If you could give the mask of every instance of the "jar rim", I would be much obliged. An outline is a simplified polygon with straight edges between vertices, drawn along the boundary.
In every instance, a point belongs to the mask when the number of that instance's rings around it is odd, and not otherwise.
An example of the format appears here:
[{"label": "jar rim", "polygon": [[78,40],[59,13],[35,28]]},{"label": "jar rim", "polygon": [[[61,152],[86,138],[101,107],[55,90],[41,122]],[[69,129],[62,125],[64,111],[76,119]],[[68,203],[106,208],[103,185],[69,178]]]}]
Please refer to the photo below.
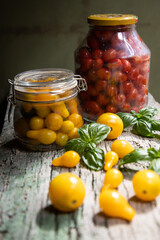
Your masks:
[{"label": "jar rim", "polygon": [[[83,78],[79,75],[74,75],[74,74],[71,70],[60,68],[46,68],[42,69],[36,69],[28,71],[23,72],[18,74],[14,77],[14,80],[8,80],[9,82],[12,86],[12,95],[15,103],[15,99],[30,102],[35,101],[33,102],[37,101],[34,96],[40,96],[41,94],[44,96],[48,95],[51,96],[60,95],[61,100],[63,98],[64,100],[72,97],[78,94],[79,91],[85,91],[87,88],[86,82],[84,78]],[[42,98],[42,100],[37,100],[43,102],[50,101],[54,100],[52,98],[47,100]],[[69,94],[65,97],[63,97],[64,92],[65,94]],[[60,101],[60,99],[56,100],[54,101]]]},{"label": "jar rim", "polygon": [[93,14],[95,15],[90,15],[88,18],[88,23],[92,25],[109,26],[128,25],[134,24],[138,22],[138,17],[136,15],[128,14]]},{"label": "jar rim", "polygon": [[42,69],[36,69],[22,72],[18,74],[14,77],[14,84],[15,88],[18,87],[34,87],[32,88],[51,87],[57,88],[63,87],[61,86],[67,84],[75,85],[76,81],[75,79],[74,81],[74,74],[71,70],[60,68],[46,68]]}]

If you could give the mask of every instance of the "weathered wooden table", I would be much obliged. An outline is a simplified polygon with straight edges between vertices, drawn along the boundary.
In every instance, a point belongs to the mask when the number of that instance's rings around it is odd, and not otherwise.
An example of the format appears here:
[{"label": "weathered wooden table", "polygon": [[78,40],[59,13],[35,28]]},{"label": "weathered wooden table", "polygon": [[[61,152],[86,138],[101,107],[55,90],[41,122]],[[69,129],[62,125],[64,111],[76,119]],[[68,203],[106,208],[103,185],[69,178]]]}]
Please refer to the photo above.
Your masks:
[{"label": "weathered wooden table", "polygon": [[[137,200],[134,196],[132,185],[132,178],[135,171],[124,171],[124,180],[119,187],[119,191],[128,199],[131,206],[135,209],[137,213],[132,222],[128,222],[124,220],[107,217],[102,214],[99,207],[98,200],[100,190],[103,184],[105,172],[103,171],[98,172],[89,170],[79,164],[78,166],[72,169],[60,168],[52,168],[51,162],[54,157],[61,155],[64,151],[40,152],[29,152],[19,147],[17,140],[14,139],[12,124],[8,123],[6,114],[3,130],[1,135],[0,162],[0,185],[1,189],[0,196],[0,239],[3,240],[89,240],[115,240],[160,240],[160,195],[156,200],[149,203],[144,203]],[[67,214],[58,213],[51,205],[48,196],[48,188],[50,180],[61,172],[66,172],[67,170],[80,176],[86,187],[86,196],[83,205],[75,212]],[[160,142],[160,140],[143,138],[129,133],[129,131],[126,131],[118,138],[128,140],[135,148],[157,146]],[[106,151],[110,150],[111,141],[103,141],[99,146]],[[160,104],[155,101],[151,95],[149,95],[149,106],[156,106],[160,111]],[[136,170],[140,166],[133,165]],[[156,117],[160,119],[160,114]],[[144,164],[141,168],[145,168]]]}]

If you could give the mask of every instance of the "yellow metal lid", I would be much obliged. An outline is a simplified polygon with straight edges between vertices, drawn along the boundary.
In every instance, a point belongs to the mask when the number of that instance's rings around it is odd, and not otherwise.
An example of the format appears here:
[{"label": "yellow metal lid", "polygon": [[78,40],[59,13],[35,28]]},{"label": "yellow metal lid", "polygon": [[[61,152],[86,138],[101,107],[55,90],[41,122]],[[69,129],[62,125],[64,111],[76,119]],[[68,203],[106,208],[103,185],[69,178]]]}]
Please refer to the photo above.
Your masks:
[{"label": "yellow metal lid", "polygon": [[138,19],[138,17],[134,15],[128,14],[93,14],[95,15],[90,15],[88,18],[88,23],[92,25],[107,26],[126,25],[128,25],[137,23]]}]

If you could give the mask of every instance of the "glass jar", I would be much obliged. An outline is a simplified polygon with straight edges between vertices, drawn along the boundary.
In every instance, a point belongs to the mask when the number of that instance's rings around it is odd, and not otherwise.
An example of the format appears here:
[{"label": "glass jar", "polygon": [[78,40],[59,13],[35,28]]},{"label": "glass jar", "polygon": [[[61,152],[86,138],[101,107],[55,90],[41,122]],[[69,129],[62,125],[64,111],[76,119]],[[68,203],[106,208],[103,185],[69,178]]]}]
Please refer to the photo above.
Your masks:
[{"label": "glass jar", "polygon": [[83,42],[78,48],[75,53],[75,61],[76,73],[85,78],[89,89],[85,92],[80,93],[80,101],[82,106],[84,119],[92,121],[97,119],[99,115],[105,112],[110,112],[114,113],[119,112],[129,112],[133,110],[137,112],[147,104],[148,94],[149,69],[150,65],[150,51],[136,31],[135,24],[138,19],[135,15],[112,14],[99,14],[88,16],[88,22],[90,25],[90,29],[87,36]]},{"label": "glass jar", "polygon": [[63,147],[67,142],[70,139],[78,137],[78,128],[83,125],[82,111],[77,96],[78,92],[86,90],[86,81],[78,75],[74,75],[72,71],[64,69],[42,69],[38,70],[32,70],[21,73],[15,76],[13,81],[9,80],[12,85],[12,94],[9,98],[15,107],[14,112],[14,125],[15,135],[22,144],[29,149],[36,151],[47,151]]}]

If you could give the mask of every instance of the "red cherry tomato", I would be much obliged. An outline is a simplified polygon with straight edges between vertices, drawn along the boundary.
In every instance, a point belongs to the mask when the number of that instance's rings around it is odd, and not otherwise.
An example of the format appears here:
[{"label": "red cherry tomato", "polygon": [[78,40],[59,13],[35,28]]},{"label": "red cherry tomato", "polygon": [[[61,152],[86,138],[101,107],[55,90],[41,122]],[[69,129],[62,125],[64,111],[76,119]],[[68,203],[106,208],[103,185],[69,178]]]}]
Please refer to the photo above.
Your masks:
[{"label": "red cherry tomato", "polygon": [[93,60],[93,69],[97,70],[103,67],[104,62],[102,62],[104,61],[100,58]]},{"label": "red cherry tomato", "polygon": [[128,73],[131,69],[131,65],[129,61],[125,59],[121,59],[122,65],[122,71]]},{"label": "red cherry tomato", "polygon": [[149,72],[150,62],[148,61],[144,62],[140,65],[140,73],[144,75],[145,74]]},{"label": "red cherry tomato", "polygon": [[94,50],[92,54],[92,58],[95,59],[102,58],[103,54],[103,51],[101,49],[97,49],[95,50]]},{"label": "red cherry tomato", "polygon": [[130,112],[131,107],[130,103],[126,102],[124,102],[120,107],[120,111],[123,112]]},{"label": "red cherry tomato", "polygon": [[99,43],[96,37],[94,36],[90,36],[92,35],[88,36],[87,41],[89,47],[93,49],[99,49]]},{"label": "red cherry tomato", "polygon": [[115,113],[117,112],[117,108],[113,105],[107,105],[106,110],[106,112]]},{"label": "red cherry tomato", "polygon": [[104,63],[105,62],[107,62],[111,60],[116,58],[117,53],[115,49],[111,49],[104,51],[103,56]]},{"label": "red cherry tomato", "polygon": [[76,59],[76,60],[79,64],[82,60],[83,61],[84,58],[91,58],[91,54],[87,48],[81,48],[78,53]]},{"label": "red cherry tomato", "polygon": [[129,58],[130,63],[131,61],[132,66],[136,66],[142,63],[142,59],[139,55],[135,55],[137,56],[133,56],[132,58]]},{"label": "red cherry tomato", "polygon": [[132,68],[128,74],[128,78],[131,80],[136,80],[139,74],[139,72],[138,68]]},{"label": "red cherry tomato", "polygon": [[144,104],[144,96],[143,96],[140,94],[138,94],[135,100],[135,104],[138,106]]},{"label": "red cherry tomato", "polygon": [[112,77],[115,82],[123,82],[127,80],[127,75],[125,73],[121,73],[123,72],[116,70],[118,71],[113,72]]},{"label": "red cherry tomato", "polygon": [[110,71],[106,68],[102,68],[98,70],[97,71],[97,77],[100,79],[106,79],[106,80],[110,79],[111,75]]},{"label": "red cherry tomato", "polygon": [[139,74],[137,78],[134,82],[134,84],[138,86],[141,85],[146,85],[147,84],[147,80],[143,75]]},{"label": "red cherry tomato", "polygon": [[89,97],[87,91],[83,91],[79,93],[79,95],[82,101],[86,101],[88,98]]},{"label": "red cherry tomato", "polygon": [[133,87],[133,83],[127,80],[127,82],[126,80],[123,84],[123,89],[124,93],[127,93],[131,91]]},{"label": "red cherry tomato", "polygon": [[88,101],[83,104],[83,105],[87,112],[88,111],[93,113],[97,113],[101,111],[101,109],[99,105],[94,101]]},{"label": "red cherry tomato", "polygon": [[138,90],[135,88],[134,88],[126,95],[127,101],[131,102],[134,101],[136,100],[134,99],[136,99],[138,94]]},{"label": "red cherry tomato", "polygon": [[139,86],[139,93],[143,95],[147,95],[148,93],[148,89],[146,85],[143,85]]},{"label": "red cherry tomato", "polygon": [[116,97],[115,95],[115,99],[118,106],[122,105],[122,103],[123,105],[126,100],[126,96],[123,94],[119,93]]},{"label": "red cherry tomato", "polygon": [[[125,50],[119,50],[117,53],[117,58],[125,58],[129,55],[128,54]],[[122,60],[123,59],[121,59],[121,60]]]},{"label": "red cherry tomato", "polygon": [[117,95],[118,91],[117,87],[114,85],[109,85],[108,87],[107,85],[106,94],[111,97],[112,97],[116,95]]},{"label": "red cherry tomato", "polygon": [[90,69],[88,72],[88,77],[90,81],[95,82],[96,82],[98,78],[95,70],[94,69]]},{"label": "red cherry tomato", "polygon": [[107,82],[104,80],[98,80],[95,84],[95,88],[96,92],[103,91],[105,91],[107,86]]},{"label": "red cherry tomato", "polygon": [[98,93],[95,87],[95,86],[90,84],[89,86],[88,84],[88,87],[87,92],[89,96],[93,96],[93,97],[98,95]]},{"label": "red cherry tomato", "polygon": [[92,58],[86,58],[85,60],[84,58],[80,67],[81,72],[85,72],[89,70],[92,66],[93,62]]},{"label": "red cherry tomato", "polygon": [[114,59],[110,61],[107,65],[109,69],[113,71],[113,70],[117,69],[121,69],[122,67],[122,63],[120,59]]},{"label": "red cherry tomato", "polygon": [[97,99],[96,99],[98,103],[100,106],[104,106],[108,104],[110,100],[109,98],[104,95],[105,94],[100,93],[97,97]]}]

